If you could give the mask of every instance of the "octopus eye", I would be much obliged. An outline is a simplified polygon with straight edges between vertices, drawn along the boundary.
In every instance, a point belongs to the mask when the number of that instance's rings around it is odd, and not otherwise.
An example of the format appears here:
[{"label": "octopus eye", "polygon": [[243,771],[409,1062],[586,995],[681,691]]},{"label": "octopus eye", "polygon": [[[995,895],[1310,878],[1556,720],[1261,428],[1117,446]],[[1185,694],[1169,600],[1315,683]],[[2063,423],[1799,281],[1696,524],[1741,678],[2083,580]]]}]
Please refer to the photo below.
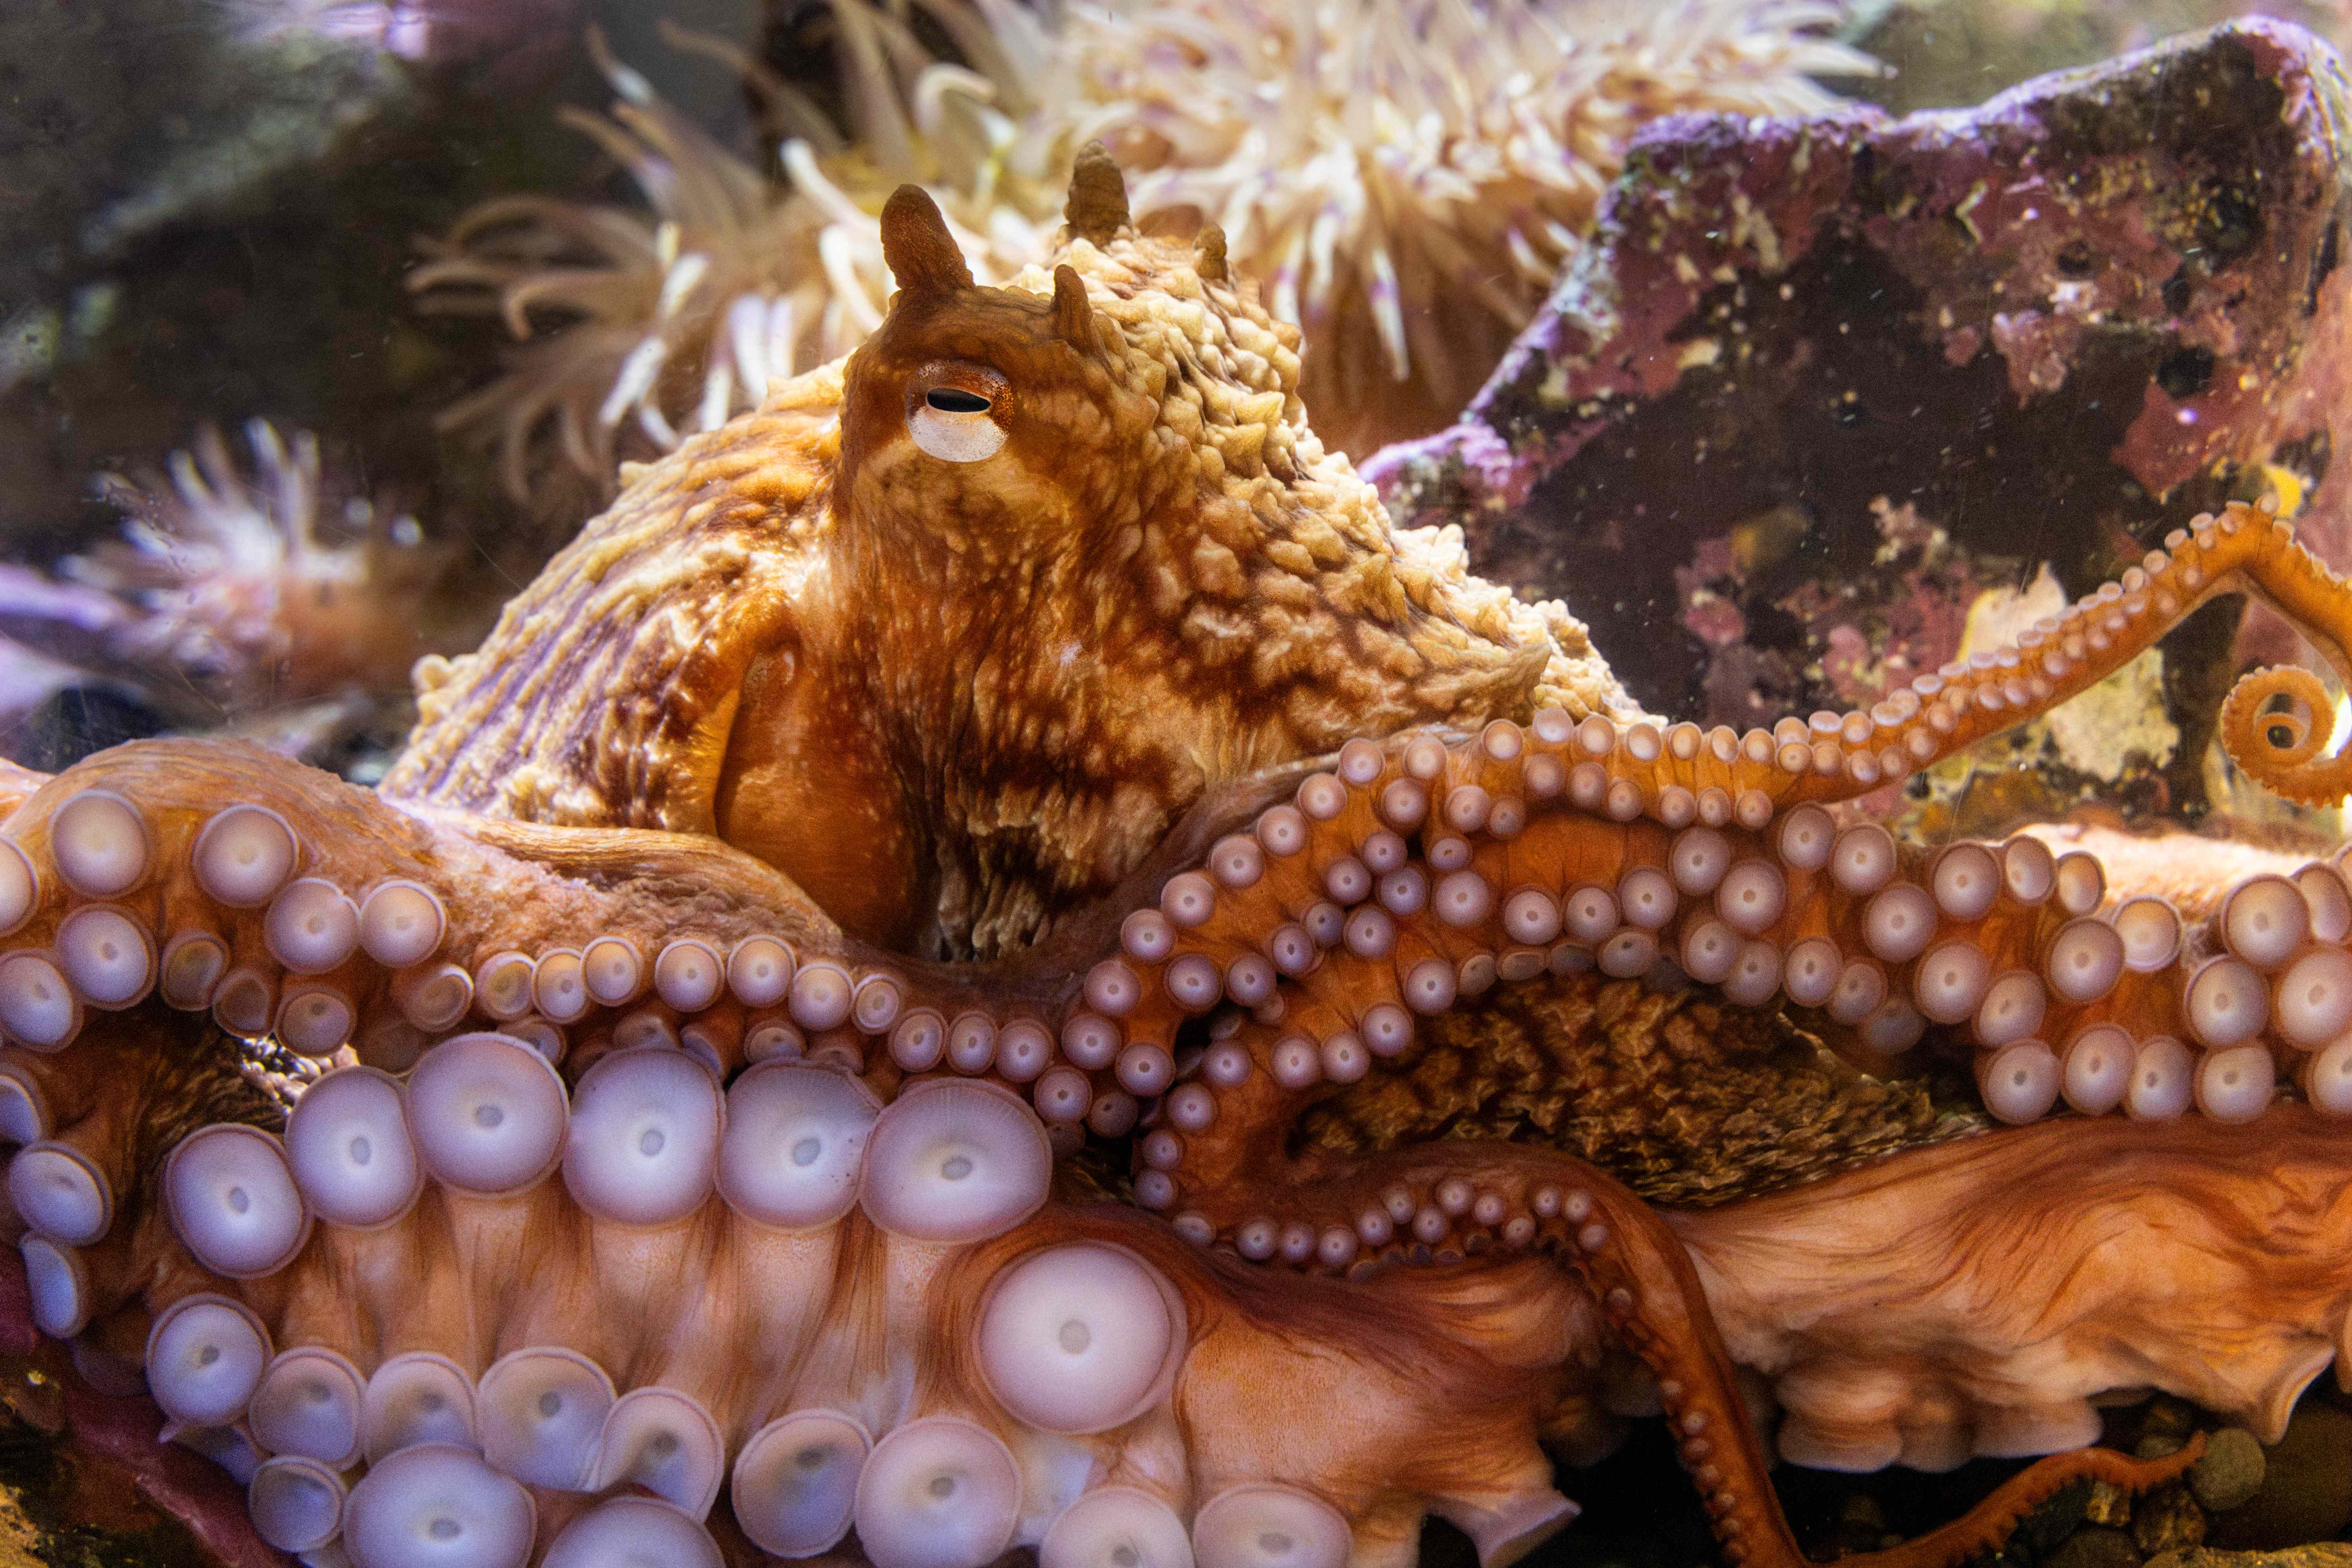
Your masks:
[{"label": "octopus eye", "polygon": [[995,398],[956,384],[934,384],[908,401],[908,427],[918,447],[931,457],[958,463],[978,462],[995,454],[1006,441],[1006,430],[992,416]]}]

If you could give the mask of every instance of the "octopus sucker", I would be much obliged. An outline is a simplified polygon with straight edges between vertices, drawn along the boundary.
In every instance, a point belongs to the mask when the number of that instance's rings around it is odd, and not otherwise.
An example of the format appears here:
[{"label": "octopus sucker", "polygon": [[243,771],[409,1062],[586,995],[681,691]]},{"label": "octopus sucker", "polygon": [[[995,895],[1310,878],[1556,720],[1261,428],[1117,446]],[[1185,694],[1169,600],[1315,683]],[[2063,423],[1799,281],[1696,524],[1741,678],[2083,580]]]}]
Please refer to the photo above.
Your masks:
[{"label": "octopus sucker", "polygon": [[[2021,637],[1873,704],[1734,733],[1641,714],[1565,614],[1471,578],[1446,538],[1401,531],[1303,419],[1295,342],[1213,253],[1134,234],[1109,160],[1085,157],[1055,265],[983,289],[919,190],[892,198],[882,234],[900,292],[866,345],[640,472],[468,657],[421,666],[419,730],[374,791],[230,742],[149,741],[0,786],[0,1111],[11,1222],[36,1318],[101,1384],[149,1387],[177,1438],[231,1467],[264,1541],[355,1563],[729,1562],[857,1549],[882,1568],[978,1568],[1017,1544],[1058,1568],[1402,1568],[1435,1516],[1503,1568],[1577,1515],[1545,1445],[1591,1449],[1609,1365],[1643,1367],[1728,1562],[1799,1568],[1738,1369],[1773,1383],[1784,1456],[1850,1467],[2047,1455],[1962,1519],[1884,1554],[1889,1568],[1941,1568],[1998,1543],[2024,1510],[2074,1478],[2145,1487],[2188,1466],[2095,1447],[2094,1397],[2155,1385],[2274,1433],[2298,1389],[2348,1349],[2342,1136],[2352,1110],[2352,889],[2340,858],[2066,824],[1930,847],[1905,843],[1850,804],[2102,679],[2217,593],[2264,595],[2345,674],[2352,601],[2272,514],[2233,506]],[[2221,739],[2246,773],[2301,800],[2344,795],[2352,762],[2326,754],[2316,678],[2270,669],[2232,692]]]}]

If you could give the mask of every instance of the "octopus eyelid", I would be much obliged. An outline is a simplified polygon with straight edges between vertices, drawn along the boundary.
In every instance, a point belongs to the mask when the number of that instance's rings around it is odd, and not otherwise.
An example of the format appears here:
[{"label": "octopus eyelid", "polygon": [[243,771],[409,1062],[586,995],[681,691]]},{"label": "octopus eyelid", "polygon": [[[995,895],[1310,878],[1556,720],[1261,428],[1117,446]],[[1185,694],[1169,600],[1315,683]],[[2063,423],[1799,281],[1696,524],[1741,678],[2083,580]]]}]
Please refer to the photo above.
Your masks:
[{"label": "octopus eyelid", "polygon": [[1008,435],[994,415],[994,398],[954,384],[935,384],[925,389],[919,398],[909,395],[906,422],[908,434],[921,452],[940,460],[958,463],[979,462],[995,455],[1004,445]]}]

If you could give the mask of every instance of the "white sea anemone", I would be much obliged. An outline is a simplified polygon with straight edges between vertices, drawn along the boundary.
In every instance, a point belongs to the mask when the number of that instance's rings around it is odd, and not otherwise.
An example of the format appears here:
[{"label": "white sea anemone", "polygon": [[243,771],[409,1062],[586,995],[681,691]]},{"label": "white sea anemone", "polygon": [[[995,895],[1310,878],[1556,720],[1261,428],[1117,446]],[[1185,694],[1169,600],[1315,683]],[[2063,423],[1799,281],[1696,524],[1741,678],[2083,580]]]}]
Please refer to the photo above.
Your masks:
[{"label": "white sea anemone", "polygon": [[1302,395],[1326,443],[1359,453],[1448,424],[1491,372],[1585,236],[1633,132],[1644,121],[1684,110],[1777,115],[1818,112],[1836,100],[1809,78],[1872,70],[1871,61],[1824,36],[1843,17],[1840,5],[1811,0],[1169,0],[1070,11],[1059,35],[1094,134],[1120,160],[1138,215],[1186,210],[1223,226],[1234,270],[1263,281],[1275,312],[1304,326]]},{"label": "white sea anemone", "polygon": [[[305,432],[286,439],[266,420],[247,425],[254,470],[242,473],[216,427],[202,427],[189,450],[173,453],[167,475],[101,476],[99,493],[126,512],[121,535],[59,565],[60,583],[45,592],[37,577],[0,585],[0,618],[9,635],[37,650],[115,678],[134,679],[165,713],[210,725],[289,703],[347,693],[404,693],[409,666],[427,650],[425,603],[445,555],[425,542],[415,518],[322,475],[319,443]],[[322,540],[322,525],[343,542]]]},{"label": "white sea anemone", "polygon": [[519,342],[503,374],[445,413],[445,423],[496,440],[508,489],[521,498],[550,455],[607,484],[618,458],[664,447],[758,401],[767,381],[847,352],[873,326],[888,294],[877,217],[891,188],[911,179],[932,191],[981,282],[1003,280],[1050,246],[1076,149],[1101,138],[1123,164],[1138,221],[1174,228],[1219,222],[1238,272],[1265,285],[1275,310],[1306,328],[1304,396],[1326,443],[1359,451],[1448,422],[1485,378],[1580,243],[1637,126],[1668,112],[1798,113],[1834,101],[1810,76],[1864,71],[1870,62],[1825,36],[1843,14],[1835,0],[1137,0],[1028,8],[1014,0],[915,0],[964,58],[943,63],[920,45],[899,1],[835,0],[851,124],[845,137],[810,102],[727,45],[672,31],[671,42],[729,59],[753,84],[782,133],[778,182],[716,143],[591,40],[620,99],[610,120],[569,110],[566,121],[598,141],[646,192],[651,214],[529,196],[496,199],[467,214],[414,277],[428,309],[498,315]]},{"label": "white sea anemone", "polygon": [[860,139],[853,144],[799,93],[725,44],[667,28],[672,43],[719,56],[742,72],[788,132],[779,159],[788,183],[772,181],[662,100],[642,76],[612,58],[593,32],[590,45],[620,99],[609,119],[567,109],[564,121],[594,139],[646,194],[652,214],[528,195],[491,199],[467,213],[410,279],[428,310],[498,315],[517,341],[501,375],[442,413],[442,427],[494,438],[509,493],[525,499],[550,445],[569,466],[607,485],[619,458],[675,447],[682,432],[713,427],[761,398],[768,382],[848,353],[878,323],[891,287],[879,243],[878,207],[896,184],[912,179],[931,187],[981,280],[998,282],[1042,253],[1048,232],[1000,195],[1001,160],[989,156],[1011,125],[987,107],[995,85],[970,69],[932,60],[902,21],[838,0]]}]

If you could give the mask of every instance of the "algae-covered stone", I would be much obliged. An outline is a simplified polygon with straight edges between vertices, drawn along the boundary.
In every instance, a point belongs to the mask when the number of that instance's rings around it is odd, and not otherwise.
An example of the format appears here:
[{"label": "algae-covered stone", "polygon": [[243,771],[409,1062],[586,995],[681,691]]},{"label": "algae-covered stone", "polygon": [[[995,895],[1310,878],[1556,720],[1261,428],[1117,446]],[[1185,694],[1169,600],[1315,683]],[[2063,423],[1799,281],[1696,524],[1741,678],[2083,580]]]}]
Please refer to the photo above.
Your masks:
[{"label": "algae-covered stone", "polygon": [[2236,1549],[2276,1550],[2338,1535],[2352,1520],[2352,1413],[2323,1398],[2306,1397],[2296,1409],[2280,1442],[2267,1450],[2265,1472],[2260,1491],[2250,1502],[2212,1521],[2209,1538],[2217,1546]]},{"label": "algae-covered stone", "polygon": [[2087,1525],[2076,1531],[2042,1559],[2042,1568],[2138,1568],[2142,1558],[2129,1533],[2124,1530],[2096,1525]]},{"label": "algae-covered stone", "polygon": [[2352,1542],[2322,1542],[2270,1552],[2239,1552],[2194,1547],[2168,1552],[2149,1558],[2144,1568],[2352,1568]]},{"label": "algae-covered stone", "polygon": [[2252,1436],[2242,1428],[2230,1427],[2213,1433],[2204,1452],[2189,1471],[2187,1481],[2198,1502],[2210,1512],[2226,1512],[2253,1500],[2263,1486],[2266,1464],[2262,1447]]},{"label": "algae-covered stone", "polygon": [[2131,1535],[2140,1551],[2153,1555],[2200,1545],[2205,1535],[2206,1517],[2185,1484],[2175,1481],[2151,1489],[2141,1497],[2135,1508]]}]

